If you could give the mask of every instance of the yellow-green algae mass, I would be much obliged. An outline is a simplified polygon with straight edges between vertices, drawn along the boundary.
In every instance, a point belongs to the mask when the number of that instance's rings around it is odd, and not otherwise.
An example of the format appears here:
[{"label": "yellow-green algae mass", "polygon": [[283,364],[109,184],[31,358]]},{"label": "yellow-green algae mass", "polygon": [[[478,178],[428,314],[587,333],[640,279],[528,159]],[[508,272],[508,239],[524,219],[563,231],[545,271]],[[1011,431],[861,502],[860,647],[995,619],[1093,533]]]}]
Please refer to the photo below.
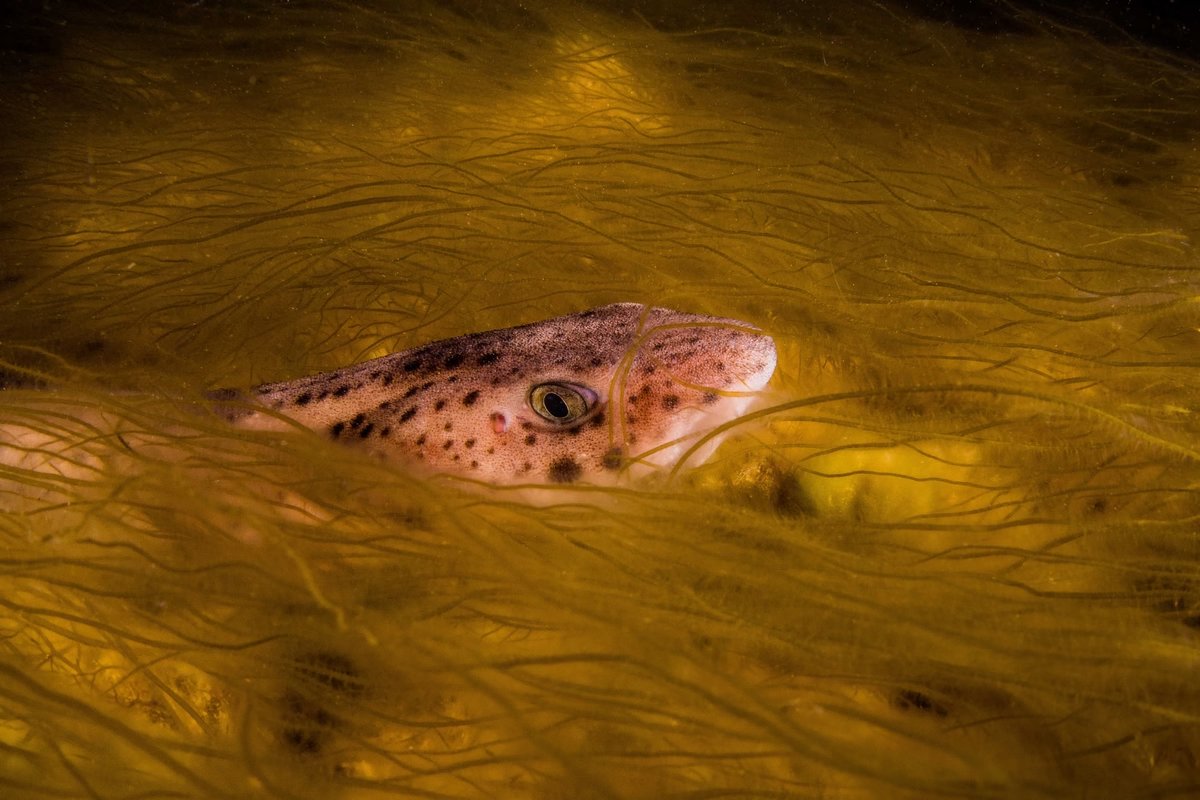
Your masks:
[{"label": "yellow-green algae mass", "polygon": [[[1200,455],[1200,275],[1196,256],[1200,87],[1196,66],[1117,38],[1096,39],[1023,15],[1002,34],[972,32],[875,5],[702,15],[685,4],[194,4],[102,14],[56,5],[14,17],[5,49],[0,340],[6,377],[0,424],[38,433],[37,448],[0,466],[0,786],[5,797],[840,798],[1187,797],[1200,792]],[[702,469],[541,503],[405,473],[315,436],[237,433],[203,411],[205,390],[293,378],[471,331],[515,325],[621,300],[751,321],[773,335],[780,354],[771,402],[730,429],[731,439]]]}]

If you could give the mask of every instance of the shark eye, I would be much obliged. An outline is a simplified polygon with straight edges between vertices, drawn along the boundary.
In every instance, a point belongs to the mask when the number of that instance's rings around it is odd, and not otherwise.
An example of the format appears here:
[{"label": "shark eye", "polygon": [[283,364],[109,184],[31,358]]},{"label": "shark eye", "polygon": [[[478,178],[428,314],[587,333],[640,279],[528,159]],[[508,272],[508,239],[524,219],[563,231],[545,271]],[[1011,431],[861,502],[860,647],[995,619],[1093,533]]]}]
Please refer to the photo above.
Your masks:
[{"label": "shark eye", "polygon": [[559,426],[567,426],[580,420],[590,412],[599,399],[594,392],[584,387],[565,383],[545,383],[534,386],[529,392],[529,404],[536,413],[545,420]]}]

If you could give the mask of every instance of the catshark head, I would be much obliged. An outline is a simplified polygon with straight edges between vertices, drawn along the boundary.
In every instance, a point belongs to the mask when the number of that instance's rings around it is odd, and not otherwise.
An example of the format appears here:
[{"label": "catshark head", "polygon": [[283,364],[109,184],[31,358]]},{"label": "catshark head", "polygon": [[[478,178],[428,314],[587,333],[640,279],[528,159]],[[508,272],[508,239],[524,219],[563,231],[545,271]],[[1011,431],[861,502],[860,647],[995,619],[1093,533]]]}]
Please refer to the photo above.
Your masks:
[{"label": "catshark head", "polygon": [[497,484],[586,482],[610,485],[625,476],[676,466],[685,454],[697,464],[716,446],[716,438],[694,447],[705,434],[746,412],[775,370],[776,352],[772,339],[754,326],[733,320],[623,302],[517,327],[452,338],[329,373],[258,387],[250,397],[263,408],[226,409],[231,421],[246,428],[277,429],[293,421],[330,437],[424,469]]}]

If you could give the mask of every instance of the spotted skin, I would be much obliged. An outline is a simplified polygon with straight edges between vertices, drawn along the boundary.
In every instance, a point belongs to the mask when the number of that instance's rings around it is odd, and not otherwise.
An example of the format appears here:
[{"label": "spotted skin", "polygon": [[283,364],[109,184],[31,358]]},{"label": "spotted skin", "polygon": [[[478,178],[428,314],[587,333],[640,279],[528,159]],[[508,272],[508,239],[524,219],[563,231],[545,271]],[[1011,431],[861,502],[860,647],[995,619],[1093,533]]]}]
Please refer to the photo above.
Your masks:
[{"label": "spotted skin", "polygon": [[[240,428],[281,431],[299,423],[336,441],[366,449],[398,462],[496,484],[615,483],[622,477],[674,465],[701,434],[744,413],[774,372],[776,355],[772,338],[747,323],[624,302],[514,328],[460,336],[327,373],[259,387],[247,393],[214,392],[219,412]],[[589,401],[579,419],[564,425],[538,414],[532,404],[532,387],[548,383],[579,386]]]}]

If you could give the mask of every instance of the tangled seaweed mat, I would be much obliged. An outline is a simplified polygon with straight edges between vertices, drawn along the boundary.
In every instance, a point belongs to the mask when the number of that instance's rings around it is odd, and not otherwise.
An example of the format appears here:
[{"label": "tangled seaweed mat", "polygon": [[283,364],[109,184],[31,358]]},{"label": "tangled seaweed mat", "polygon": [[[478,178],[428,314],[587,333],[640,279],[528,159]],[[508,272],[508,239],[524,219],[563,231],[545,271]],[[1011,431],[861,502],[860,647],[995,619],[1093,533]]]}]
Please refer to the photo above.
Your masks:
[{"label": "tangled seaweed mat", "polygon": [[[442,4],[198,4],[100,16],[68,5],[26,12],[6,61],[4,163],[0,336],[6,374],[57,388],[0,393],[2,428],[25,431],[27,452],[7,447],[0,474],[0,792],[9,797],[841,798],[1186,797],[1200,792],[1198,484],[1197,81],[1195,67],[1115,37],[1091,38],[1021,15],[1003,35],[973,33],[883,7],[699,11],[674,5]],[[197,410],[204,389],[294,377],[472,330],[511,325],[623,299],[754,320],[774,335],[781,355],[771,401],[702,468],[619,491],[565,493],[543,506],[445,481],[421,481],[308,436],[237,436]]]}]

